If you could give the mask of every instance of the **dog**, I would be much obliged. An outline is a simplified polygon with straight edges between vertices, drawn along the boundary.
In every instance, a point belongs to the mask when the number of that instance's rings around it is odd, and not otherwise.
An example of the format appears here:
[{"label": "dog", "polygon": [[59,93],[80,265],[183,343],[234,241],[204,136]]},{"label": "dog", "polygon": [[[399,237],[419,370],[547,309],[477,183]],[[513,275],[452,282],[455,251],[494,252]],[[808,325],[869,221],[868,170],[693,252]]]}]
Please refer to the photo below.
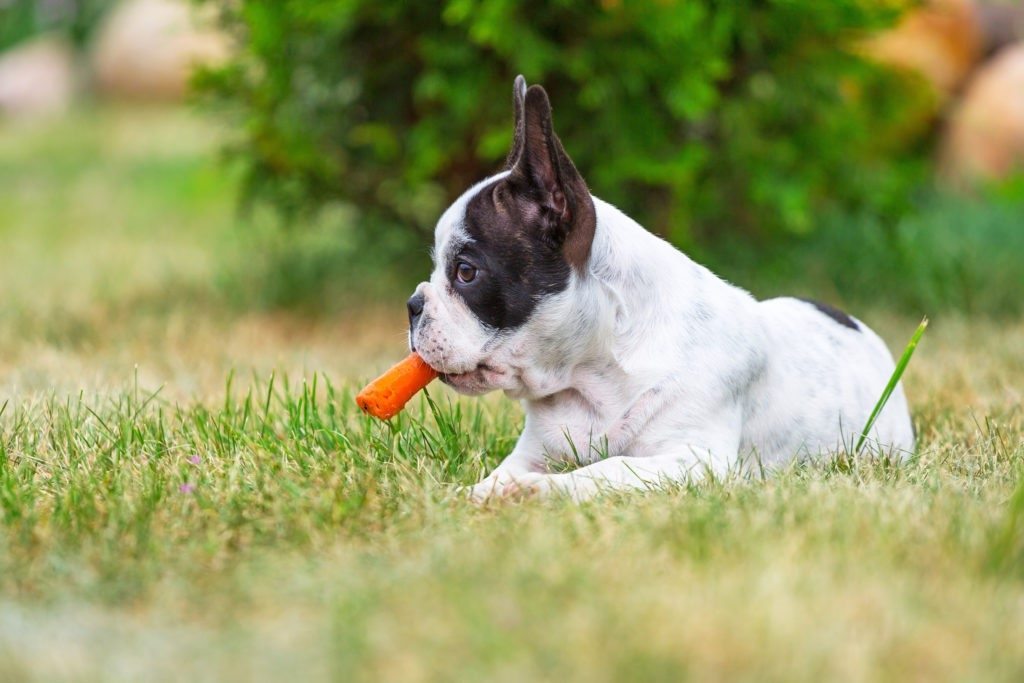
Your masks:
[{"label": "dog", "polygon": [[[601,492],[651,488],[721,475],[755,464],[762,469],[851,449],[894,370],[893,359],[884,342],[862,322],[826,305],[793,298],[758,299],[726,282],[591,193],[553,130],[551,106],[545,89],[517,77],[513,85],[514,139],[504,170],[472,186],[445,211],[436,225],[431,280],[419,284],[408,302],[409,344],[457,392],[477,396],[498,389],[523,403],[526,424],[512,452],[487,477],[468,490],[473,501],[524,495],[567,495],[580,502]],[[902,458],[913,451],[915,438],[903,389],[898,385],[868,435],[875,447]]]}]

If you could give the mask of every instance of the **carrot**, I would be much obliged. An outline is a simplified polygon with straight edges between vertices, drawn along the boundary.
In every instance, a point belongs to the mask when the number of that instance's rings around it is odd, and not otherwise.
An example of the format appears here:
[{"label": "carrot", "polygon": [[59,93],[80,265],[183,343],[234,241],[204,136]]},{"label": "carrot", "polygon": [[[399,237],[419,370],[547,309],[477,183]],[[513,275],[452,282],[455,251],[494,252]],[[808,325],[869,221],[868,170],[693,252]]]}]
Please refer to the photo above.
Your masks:
[{"label": "carrot", "polygon": [[411,354],[366,386],[356,397],[357,404],[365,412],[379,419],[386,420],[399,413],[410,399],[438,376],[437,372],[423,361],[417,353]]}]

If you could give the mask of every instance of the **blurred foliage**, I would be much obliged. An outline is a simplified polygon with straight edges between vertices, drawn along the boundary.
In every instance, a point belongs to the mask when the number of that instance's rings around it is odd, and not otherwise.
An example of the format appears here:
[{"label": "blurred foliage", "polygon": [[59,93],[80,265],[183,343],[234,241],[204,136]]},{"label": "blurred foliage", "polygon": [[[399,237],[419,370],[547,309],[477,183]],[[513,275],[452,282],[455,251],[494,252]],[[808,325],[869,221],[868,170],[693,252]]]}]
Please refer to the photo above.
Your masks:
[{"label": "blurred foliage", "polygon": [[941,195],[932,197],[918,209],[901,218],[891,230],[876,216],[863,214],[839,220],[823,233],[821,247],[813,252],[806,251],[806,258],[830,264],[833,280],[841,291],[856,292],[860,298],[871,299],[898,308],[934,314],[952,309],[975,313],[1020,315],[1024,310],[1024,235],[1021,218],[1024,214],[1024,193],[1014,195],[991,194],[968,201]]},{"label": "blurred foliage", "polygon": [[431,265],[425,244],[411,245],[408,232],[397,230],[372,233],[351,229],[356,223],[352,210],[335,206],[320,212],[316,219],[304,224],[301,231],[282,231],[277,220],[265,210],[248,212],[244,231],[239,231],[229,251],[221,256],[216,286],[233,307],[241,309],[288,310],[314,316],[381,305],[398,310],[417,282],[427,277]]},{"label": "blurred foliage", "polygon": [[113,4],[113,0],[0,0],[0,51],[23,40],[44,32],[60,32],[66,34],[75,46],[82,47],[87,43],[98,24],[103,13]]},{"label": "blurred foliage", "polygon": [[822,217],[820,231],[808,238],[758,246],[719,243],[707,246],[701,255],[717,272],[750,289],[760,297],[787,294],[799,294],[827,300],[847,302],[856,307],[877,306],[933,316],[952,310],[991,316],[1014,316],[1024,314],[1024,235],[1021,218],[1024,214],[1024,175],[986,188],[973,197],[958,197],[932,190],[918,194],[906,216],[888,219],[870,212],[833,212]]},{"label": "blurred foliage", "polygon": [[246,197],[271,201],[291,224],[303,223],[320,208],[344,201],[360,208],[359,226],[370,235],[392,225],[411,235],[428,231],[447,202],[472,183],[499,168],[511,139],[511,83],[517,72],[546,87],[553,101],[557,130],[594,191],[681,245],[714,235],[738,233],[765,237],[812,232],[819,211],[836,207],[898,216],[924,168],[920,141],[901,133],[925,87],[864,60],[854,47],[860,37],[894,23],[909,0],[762,0],[673,2],[453,0],[444,3],[296,0],[205,0],[218,6],[224,24],[242,45],[233,63],[199,74],[199,88],[236,114],[241,138],[235,150],[246,166]]}]

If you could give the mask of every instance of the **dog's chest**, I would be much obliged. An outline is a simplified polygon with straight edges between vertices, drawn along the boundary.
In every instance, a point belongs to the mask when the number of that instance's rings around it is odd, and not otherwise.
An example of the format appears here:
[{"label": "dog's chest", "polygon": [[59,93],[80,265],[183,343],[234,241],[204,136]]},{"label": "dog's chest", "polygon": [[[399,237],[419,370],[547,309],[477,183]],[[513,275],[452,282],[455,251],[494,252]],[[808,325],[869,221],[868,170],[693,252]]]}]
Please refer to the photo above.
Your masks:
[{"label": "dog's chest", "polygon": [[[532,432],[540,439],[544,456],[552,461],[585,464],[607,457],[626,454],[624,446],[616,437],[616,431],[631,402],[618,392],[597,388],[592,391],[567,390],[541,400],[528,402],[526,407]],[[635,450],[643,445],[635,441],[628,445],[629,454],[635,454]]]}]

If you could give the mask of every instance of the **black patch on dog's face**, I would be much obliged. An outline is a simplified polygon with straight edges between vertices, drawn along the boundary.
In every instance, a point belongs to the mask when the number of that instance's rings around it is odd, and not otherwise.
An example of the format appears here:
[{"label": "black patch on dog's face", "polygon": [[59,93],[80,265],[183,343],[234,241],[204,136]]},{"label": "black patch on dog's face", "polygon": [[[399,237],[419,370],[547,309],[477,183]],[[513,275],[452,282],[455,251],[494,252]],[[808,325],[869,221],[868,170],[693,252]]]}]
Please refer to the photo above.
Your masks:
[{"label": "black patch on dog's face", "polygon": [[[467,203],[464,228],[470,240],[446,258],[447,275],[450,286],[463,300],[482,323],[497,330],[515,329],[525,323],[540,301],[545,297],[565,290],[569,282],[571,268],[564,255],[560,244],[543,238],[528,200],[519,197],[507,181],[502,180],[486,186]],[[477,269],[476,277],[471,283],[463,283],[458,279],[457,268],[462,261]]]},{"label": "black patch on dog's face", "polygon": [[814,300],[801,298],[800,300],[812,305],[818,310],[836,322],[855,331],[861,331],[856,321],[852,319],[849,315],[837,308]]},{"label": "black patch on dog's face", "polygon": [[[508,159],[509,175],[482,188],[467,203],[463,227],[469,240],[455,247],[455,253],[444,255],[449,285],[484,325],[497,330],[515,329],[525,323],[543,298],[566,290],[573,270],[584,276],[596,227],[596,210],[586,185],[553,131],[550,104],[546,93],[539,85],[528,88],[520,75],[514,85],[515,129],[513,146]],[[473,282],[464,282],[458,278],[459,264],[465,262],[477,270]]]}]

